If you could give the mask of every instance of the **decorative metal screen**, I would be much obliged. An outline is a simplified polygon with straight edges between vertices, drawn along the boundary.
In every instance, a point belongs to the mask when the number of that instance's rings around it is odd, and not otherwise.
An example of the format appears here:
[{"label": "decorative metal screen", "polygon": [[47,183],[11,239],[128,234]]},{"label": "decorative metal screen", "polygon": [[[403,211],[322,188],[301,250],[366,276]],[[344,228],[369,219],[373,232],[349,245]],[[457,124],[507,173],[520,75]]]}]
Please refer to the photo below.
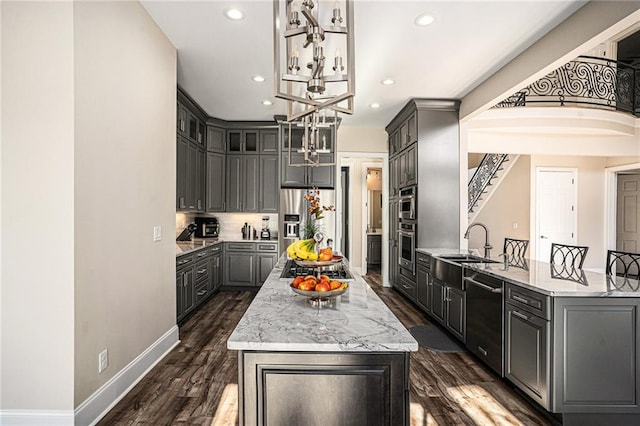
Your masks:
[{"label": "decorative metal screen", "polygon": [[575,60],[571,61],[497,104],[494,108],[517,107],[545,104],[558,106],[573,105],[579,105],[627,112],[640,117],[640,69],[636,67],[612,59],[587,56],[580,56]]},{"label": "decorative metal screen", "polygon": [[468,213],[472,212],[480,197],[488,185],[507,157],[507,154],[485,154],[468,185]]}]

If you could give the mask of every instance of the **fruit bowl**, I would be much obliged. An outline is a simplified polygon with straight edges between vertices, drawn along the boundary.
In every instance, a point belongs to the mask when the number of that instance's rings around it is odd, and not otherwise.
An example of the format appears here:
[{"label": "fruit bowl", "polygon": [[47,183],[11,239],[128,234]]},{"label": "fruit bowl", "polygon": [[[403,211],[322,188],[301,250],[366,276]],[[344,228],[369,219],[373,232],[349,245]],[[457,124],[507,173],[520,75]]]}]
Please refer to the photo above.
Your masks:
[{"label": "fruit bowl", "polygon": [[296,288],[291,283],[290,288],[297,294],[310,298],[315,299],[323,299],[338,296],[344,293],[348,290],[348,283],[343,283],[347,285],[340,289],[325,291],[307,291]]},{"label": "fruit bowl", "polygon": [[342,260],[342,256],[335,256],[330,260],[322,261],[300,260],[293,260],[300,266],[307,267],[328,266],[336,264],[341,262]]}]

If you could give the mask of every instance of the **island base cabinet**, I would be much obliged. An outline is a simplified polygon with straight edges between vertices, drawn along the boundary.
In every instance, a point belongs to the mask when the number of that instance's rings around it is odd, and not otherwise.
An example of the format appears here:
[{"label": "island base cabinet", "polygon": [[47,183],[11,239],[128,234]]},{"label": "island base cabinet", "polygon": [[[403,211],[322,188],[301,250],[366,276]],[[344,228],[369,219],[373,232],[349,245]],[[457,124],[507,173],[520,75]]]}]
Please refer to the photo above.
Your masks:
[{"label": "island base cabinet", "polygon": [[[555,298],[554,303],[554,381],[553,385],[554,403],[552,411],[566,413],[635,413],[634,424],[640,424],[640,408],[638,398],[640,386],[638,342],[639,330],[638,299],[624,298]],[[605,417],[602,424],[620,424],[609,422]]]},{"label": "island base cabinet", "polygon": [[409,353],[307,353],[239,351],[239,425],[386,425],[409,424],[409,401],[408,397],[409,381]]},{"label": "island base cabinet", "polygon": [[530,397],[544,408],[549,409],[549,378],[548,369],[549,347],[548,341],[549,337],[549,322],[508,303],[505,306],[505,359],[505,377],[517,386]]},{"label": "island base cabinet", "polygon": [[224,272],[225,276],[225,284],[229,286],[255,286],[255,272],[254,274],[255,253],[235,252],[228,251],[225,254]]}]

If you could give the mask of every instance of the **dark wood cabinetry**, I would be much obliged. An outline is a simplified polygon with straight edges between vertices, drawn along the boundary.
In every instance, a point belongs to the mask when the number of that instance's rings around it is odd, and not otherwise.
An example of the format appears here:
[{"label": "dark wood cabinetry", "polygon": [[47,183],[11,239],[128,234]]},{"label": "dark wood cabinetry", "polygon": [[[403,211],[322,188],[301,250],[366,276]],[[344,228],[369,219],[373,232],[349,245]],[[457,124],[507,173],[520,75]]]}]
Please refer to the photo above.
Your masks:
[{"label": "dark wood cabinetry", "polygon": [[367,235],[367,265],[381,265],[382,241],[382,235]]},{"label": "dark wood cabinetry", "polygon": [[214,152],[207,152],[206,155],[207,160],[206,169],[206,212],[225,212],[225,202],[226,164],[226,155]]},{"label": "dark wood cabinetry", "polygon": [[214,245],[206,247],[176,258],[176,284],[177,322],[179,323],[203,303],[217,290],[222,286],[222,274],[223,268],[222,264],[223,244],[219,243]]},{"label": "dark wood cabinetry", "polygon": [[430,268],[430,263],[431,257],[422,253],[416,253],[417,269],[416,275],[417,295],[416,303],[427,312],[431,312],[432,300],[432,282]]},{"label": "dark wood cabinetry", "polygon": [[200,212],[205,210],[206,180],[206,128],[204,120],[204,116],[190,100],[180,92],[178,92],[177,115],[177,141],[176,194],[176,211],[183,211]]}]

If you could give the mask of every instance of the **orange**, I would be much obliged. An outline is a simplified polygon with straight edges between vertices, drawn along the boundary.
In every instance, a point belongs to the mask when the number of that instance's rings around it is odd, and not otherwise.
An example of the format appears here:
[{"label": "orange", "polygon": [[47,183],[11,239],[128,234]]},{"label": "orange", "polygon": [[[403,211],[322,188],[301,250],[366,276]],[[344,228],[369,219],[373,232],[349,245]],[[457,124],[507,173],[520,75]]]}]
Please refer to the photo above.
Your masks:
[{"label": "orange", "polygon": [[330,280],[330,278],[326,275],[320,275],[320,281],[324,281],[329,282]]},{"label": "orange", "polygon": [[305,281],[309,280],[313,280],[313,281],[317,282],[318,280],[315,276],[309,275],[305,276],[304,279]]}]

